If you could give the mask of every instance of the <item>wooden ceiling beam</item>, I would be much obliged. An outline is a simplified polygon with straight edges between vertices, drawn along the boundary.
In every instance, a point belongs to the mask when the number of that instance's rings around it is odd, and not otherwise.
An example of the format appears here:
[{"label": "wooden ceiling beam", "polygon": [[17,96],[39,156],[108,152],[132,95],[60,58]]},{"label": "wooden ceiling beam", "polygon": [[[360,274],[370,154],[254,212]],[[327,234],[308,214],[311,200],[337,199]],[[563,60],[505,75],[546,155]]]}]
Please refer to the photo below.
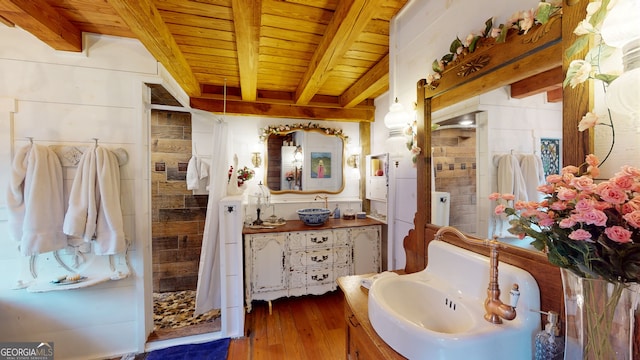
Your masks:
[{"label": "wooden ceiling beam", "polygon": [[0,23],[8,27],[15,27],[15,24],[2,16],[0,16]]},{"label": "wooden ceiling beam", "polygon": [[307,104],[317,92],[329,77],[330,73],[367,25],[380,5],[381,0],[351,0],[340,2],[313,56],[305,73],[302,77],[296,90],[296,103],[300,105]]},{"label": "wooden ceiling beam", "polygon": [[379,91],[389,87],[389,54],[387,54],[340,96],[340,103],[343,107],[348,108],[355,106],[368,98],[373,94],[381,92]]},{"label": "wooden ceiling beam", "polygon": [[561,85],[556,88],[548,91],[547,92],[546,94],[547,98],[547,102],[553,103],[562,102],[563,100],[563,90]]},{"label": "wooden ceiling beam", "polygon": [[556,89],[557,87],[561,85],[564,79],[562,67],[557,67],[552,69],[535,75],[511,84],[511,98],[520,99],[540,93]]},{"label": "wooden ceiling beam", "polygon": [[22,28],[35,36],[56,50],[78,52],[82,51],[82,32],[77,28],[54,8],[44,1],[22,0],[0,0],[0,12],[5,20]]},{"label": "wooden ceiling beam", "polygon": [[167,26],[163,20],[158,10],[150,0],[139,0],[135,1],[125,0],[106,0],[116,11],[131,30],[157,61],[159,61],[182,87],[185,92],[190,96],[199,96],[201,93],[199,84],[190,67]]},{"label": "wooden ceiling beam", "polygon": [[257,97],[257,88],[258,66],[260,35],[260,20],[261,16],[262,0],[232,0],[232,4],[239,73],[243,101],[255,101]]},{"label": "wooden ceiling beam", "polygon": [[[373,106],[361,107],[356,107],[348,109],[337,107],[305,105],[298,105],[291,103],[277,103],[256,101],[254,102],[248,102],[236,99],[231,99],[227,98],[226,105],[226,113],[238,115],[301,119],[316,120],[326,120],[356,122],[373,122],[375,109]],[[223,113],[224,109],[224,99],[218,98],[191,97],[190,102],[190,107],[215,113]]]}]

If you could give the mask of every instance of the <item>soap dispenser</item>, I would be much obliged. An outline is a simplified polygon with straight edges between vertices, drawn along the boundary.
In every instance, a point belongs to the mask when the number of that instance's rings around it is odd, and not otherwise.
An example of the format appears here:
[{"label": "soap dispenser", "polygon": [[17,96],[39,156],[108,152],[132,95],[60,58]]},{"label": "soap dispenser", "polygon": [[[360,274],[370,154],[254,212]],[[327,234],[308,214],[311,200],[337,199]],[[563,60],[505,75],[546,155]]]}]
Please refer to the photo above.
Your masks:
[{"label": "soap dispenser", "polygon": [[547,322],[544,330],[540,331],[535,337],[535,360],[564,360],[564,337],[560,337],[560,330],[558,324],[559,316],[557,312],[551,311],[547,312],[540,312],[547,315]]},{"label": "soap dispenser", "polygon": [[340,209],[338,204],[336,204],[336,207],[335,207],[333,215],[334,219],[340,219],[341,215],[340,214]]}]

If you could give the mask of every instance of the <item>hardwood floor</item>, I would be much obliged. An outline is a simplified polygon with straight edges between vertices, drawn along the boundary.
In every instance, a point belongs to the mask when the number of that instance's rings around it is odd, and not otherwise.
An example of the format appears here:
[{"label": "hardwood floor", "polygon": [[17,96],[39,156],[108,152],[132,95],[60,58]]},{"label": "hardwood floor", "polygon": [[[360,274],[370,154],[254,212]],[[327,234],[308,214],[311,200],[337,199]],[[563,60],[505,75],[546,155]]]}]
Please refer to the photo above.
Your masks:
[{"label": "hardwood floor", "polygon": [[346,354],[344,308],[343,293],[337,290],[330,293],[318,296],[313,295],[280,299],[272,301],[272,314],[269,315],[268,302],[254,301],[252,313],[246,314],[245,325],[245,338],[232,339],[229,350],[227,360],[279,360],[283,359],[290,360],[314,360],[345,359]]}]

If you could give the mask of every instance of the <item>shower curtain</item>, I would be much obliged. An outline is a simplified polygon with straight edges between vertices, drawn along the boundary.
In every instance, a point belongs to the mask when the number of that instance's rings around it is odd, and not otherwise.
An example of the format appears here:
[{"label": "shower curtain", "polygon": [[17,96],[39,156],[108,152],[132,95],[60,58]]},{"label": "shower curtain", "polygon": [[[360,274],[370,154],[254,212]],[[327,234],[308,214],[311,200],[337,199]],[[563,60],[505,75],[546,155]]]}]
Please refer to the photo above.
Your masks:
[{"label": "shower curtain", "polygon": [[219,220],[218,211],[218,203],[226,194],[228,159],[228,125],[225,121],[214,121],[212,142],[213,146],[209,180],[209,194],[200,260],[197,286],[195,314],[196,316],[221,307],[221,295],[222,289],[221,282]]}]

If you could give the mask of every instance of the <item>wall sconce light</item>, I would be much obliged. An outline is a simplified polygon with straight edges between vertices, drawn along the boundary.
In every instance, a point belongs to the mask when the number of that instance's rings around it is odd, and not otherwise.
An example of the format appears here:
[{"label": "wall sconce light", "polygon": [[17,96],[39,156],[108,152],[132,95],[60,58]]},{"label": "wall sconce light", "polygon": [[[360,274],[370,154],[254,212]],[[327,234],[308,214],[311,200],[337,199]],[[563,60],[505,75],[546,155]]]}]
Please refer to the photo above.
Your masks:
[{"label": "wall sconce light", "polygon": [[262,160],[261,153],[259,152],[252,152],[251,161],[254,167],[255,168],[259,168],[262,164]]},{"label": "wall sconce light", "polygon": [[402,159],[407,153],[407,138],[404,133],[404,127],[408,126],[414,120],[415,116],[405,110],[404,106],[396,98],[395,103],[390,106],[389,113],[385,114],[384,123],[389,130],[389,136],[385,142],[385,147],[390,157],[395,163],[397,168],[400,159]]},{"label": "wall sconce light", "polygon": [[347,167],[348,166],[352,168],[357,169],[359,164],[360,158],[359,154],[353,154],[349,156],[348,156],[346,160]]},{"label": "wall sconce light", "polygon": [[301,162],[303,159],[303,153],[302,148],[299,144],[294,151],[294,161],[299,162]]}]

